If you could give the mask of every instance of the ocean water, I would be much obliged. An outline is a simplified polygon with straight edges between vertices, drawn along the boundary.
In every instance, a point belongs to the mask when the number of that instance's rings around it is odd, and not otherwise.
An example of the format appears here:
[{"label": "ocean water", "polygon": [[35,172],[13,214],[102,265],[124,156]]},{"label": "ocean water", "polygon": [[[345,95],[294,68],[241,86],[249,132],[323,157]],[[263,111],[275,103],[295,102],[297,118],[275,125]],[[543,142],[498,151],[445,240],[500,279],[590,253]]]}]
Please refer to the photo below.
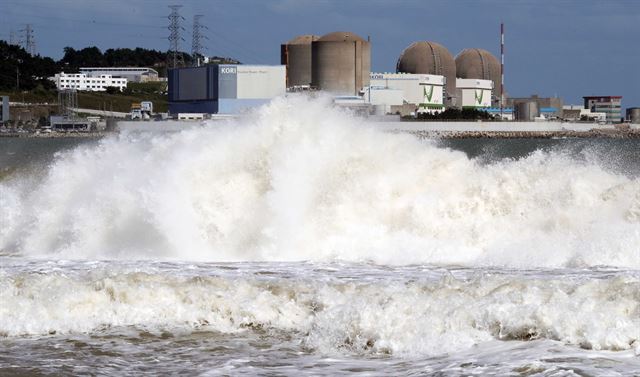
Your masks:
[{"label": "ocean water", "polygon": [[635,140],[421,140],[411,135],[383,133],[366,121],[329,107],[327,99],[280,98],[243,118],[172,133],[127,133],[99,140],[0,140],[0,374],[135,374],[146,373],[216,375],[383,375],[640,376],[640,143]]}]

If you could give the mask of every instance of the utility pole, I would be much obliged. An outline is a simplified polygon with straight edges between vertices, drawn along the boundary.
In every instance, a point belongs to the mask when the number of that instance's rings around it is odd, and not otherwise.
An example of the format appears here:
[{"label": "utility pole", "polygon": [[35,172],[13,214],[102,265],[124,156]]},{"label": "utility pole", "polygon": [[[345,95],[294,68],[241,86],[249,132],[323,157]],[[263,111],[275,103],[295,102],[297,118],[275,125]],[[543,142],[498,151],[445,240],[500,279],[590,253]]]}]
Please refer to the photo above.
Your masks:
[{"label": "utility pole", "polygon": [[202,25],[200,21],[203,15],[194,15],[193,20],[192,45],[192,56],[196,61],[196,66],[200,66],[200,58],[203,54],[204,47],[202,45],[202,40],[209,38],[201,33],[201,29],[209,29],[204,25]]},{"label": "utility pole", "polygon": [[30,55],[35,56],[36,54],[36,46],[34,34],[31,24],[26,24],[24,29],[21,29],[20,32],[22,32],[22,37],[23,47]]},{"label": "utility pole", "polygon": [[185,29],[180,26],[180,21],[185,19],[179,14],[179,9],[183,6],[179,5],[170,5],[171,12],[169,16],[168,16],[170,23],[168,27],[170,34],[168,38],[169,42],[169,52],[167,56],[168,61],[167,64],[168,68],[175,68],[184,66],[184,58],[182,54],[179,50],[179,40],[185,41],[180,36],[180,31]]},{"label": "utility pole", "polygon": [[18,92],[20,87],[19,84],[19,66],[16,66],[16,89]]}]

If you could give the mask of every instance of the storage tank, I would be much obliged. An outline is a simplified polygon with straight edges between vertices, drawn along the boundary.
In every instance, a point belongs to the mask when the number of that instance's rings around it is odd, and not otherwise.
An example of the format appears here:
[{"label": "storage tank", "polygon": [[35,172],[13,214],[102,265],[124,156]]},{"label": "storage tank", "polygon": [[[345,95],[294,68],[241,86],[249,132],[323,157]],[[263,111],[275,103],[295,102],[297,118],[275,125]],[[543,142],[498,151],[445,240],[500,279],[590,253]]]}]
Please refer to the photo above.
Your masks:
[{"label": "storage tank", "polygon": [[457,55],[455,59],[456,67],[456,73],[458,78],[469,79],[473,79],[492,80],[494,85],[494,97],[493,104],[496,105],[499,101],[500,89],[502,81],[501,76],[500,63],[498,59],[486,50],[477,48],[464,49],[464,50]]},{"label": "storage tank", "polygon": [[629,122],[632,123],[640,124],[640,107],[636,107],[632,108],[628,108],[626,111],[626,117]]},{"label": "storage tank", "polygon": [[330,91],[336,94],[355,95],[365,86],[369,86],[370,72],[370,43],[357,35],[349,32],[333,32],[323,36],[316,41],[312,41],[312,86],[322,90]]},{"label": "storage tank", "polygon": [[445,47],[435,42],[425,41],[419,41],[413,43],[403,50],[397,62],[396,72],[401,73],[426,74],[440,75],[446,77],[446,92],[448,97],[455,95],[456,75],[456,67],[454,58]]},{"label": "storage tank", "polygon": [[535,120],[535,118],[540,116],[539,108],[537,102],[533,101],[523,101],[521,102],[514,103],[515,119],[519,121],[531,121]]},{"label": "storage tank", "polygon": [[287,66],[287,73],[286,75],[288,88],[296,86],[307,86],[311,84],[312,54],[312,42],[320,38],[314,35],[301,35],[294,38],[286,43],[281,45],[281,64]]}]

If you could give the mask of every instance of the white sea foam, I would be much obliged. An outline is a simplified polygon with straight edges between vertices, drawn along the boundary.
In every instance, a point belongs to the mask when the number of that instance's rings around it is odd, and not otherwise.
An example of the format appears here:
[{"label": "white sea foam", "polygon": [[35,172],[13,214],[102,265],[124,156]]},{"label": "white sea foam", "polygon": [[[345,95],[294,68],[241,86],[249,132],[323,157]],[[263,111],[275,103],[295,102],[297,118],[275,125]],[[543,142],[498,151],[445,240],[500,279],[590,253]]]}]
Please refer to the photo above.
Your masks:
[{"label": "white sea foam", "polygon": [[432,355],[463,350],[486,341],[541,338],[594,350],[634,350],[640,354],[640,278],[625,275],[603,279],[531,278],[486,275],[468,279],[457,279],[450,276],[437,280],[389,279],[394,273],[374,279],[344,279],[284,278],[271,273],[268,278],[243,274],[183,275],[166,271],[98,267],[79,270],[70,268],[31,272],[13,270],[0,273],[0,333],[9,336],[95,332],[114,327],[131,326],[148,331],[176,331],[211,330],[227,333],[257,330],[286,332],[310,349],[324,354],[365,353],[389,353],[403,356]]},{"label": "white sea foam", "polygon": [[486,165],[465,155],[407,135],[384,133],[328,106],[327,101],[297,97],[276,100],[244,119],[172,134],[128,134],[102,141],[98,146],[84,146],[58,156],[44,179],[35,186],[20,185],[19,180],[0,182],[0,251],[28,256],[92,259],[159,259],[218,261],[317,260],[371,261],[381,264],[410,264],[417,263],[524,267],[609,266],[640,269],[640,180],[615,173],[588,162],[578,162],[561,153],[538,152],[517,161],[506,160]]}]

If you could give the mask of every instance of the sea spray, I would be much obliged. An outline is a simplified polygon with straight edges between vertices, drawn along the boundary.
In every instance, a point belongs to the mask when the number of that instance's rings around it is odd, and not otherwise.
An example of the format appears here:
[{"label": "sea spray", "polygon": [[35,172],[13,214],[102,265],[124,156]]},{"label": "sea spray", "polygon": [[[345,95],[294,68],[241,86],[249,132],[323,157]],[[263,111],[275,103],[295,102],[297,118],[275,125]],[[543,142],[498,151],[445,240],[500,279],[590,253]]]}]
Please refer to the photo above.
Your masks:
[{"label": "sea spray", "polygon": [[93,259],[154,259],[216,261],[368,261],[380,264],[416,264],[526,267],[575,267],[608,266],[640,269],[640,181],[558,152],[536,152],[523,159],[482,163],[463,154],[408,135],[380,132],[362,120],[330,107],[327,98],[311,99],[296,96],[276,100],[243,118],[169,134],[125,134],[104,140],[97,145],[80,146],[57,157],[42,180],[26,188],[17,178],[0,182],[0,209],[3,225],[0,229],[0,250],[4,253],[46,258]]}]

